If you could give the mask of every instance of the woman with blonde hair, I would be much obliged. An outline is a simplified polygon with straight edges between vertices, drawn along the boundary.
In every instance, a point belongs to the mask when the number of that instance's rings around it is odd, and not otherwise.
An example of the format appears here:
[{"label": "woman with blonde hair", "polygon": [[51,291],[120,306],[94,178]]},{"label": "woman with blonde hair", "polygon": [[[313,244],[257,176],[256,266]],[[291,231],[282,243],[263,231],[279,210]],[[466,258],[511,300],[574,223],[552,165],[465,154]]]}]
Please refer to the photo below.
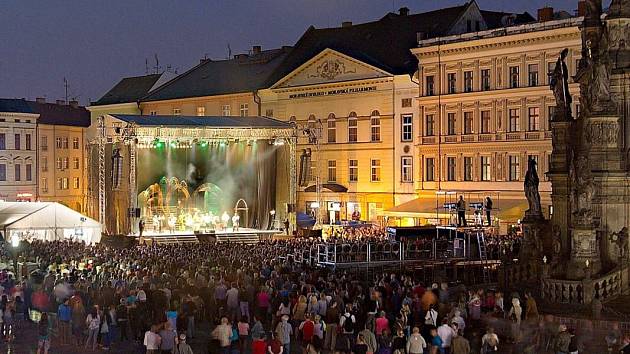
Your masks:
[{"label": "woman with blonde hair", "polygon": [[305,320],[305,316],[307,309],[307,301],[306,296],[302,295],[300,295],[293,309],[293,313],[292,318],[295,321],[293,322],[298,324]]}]

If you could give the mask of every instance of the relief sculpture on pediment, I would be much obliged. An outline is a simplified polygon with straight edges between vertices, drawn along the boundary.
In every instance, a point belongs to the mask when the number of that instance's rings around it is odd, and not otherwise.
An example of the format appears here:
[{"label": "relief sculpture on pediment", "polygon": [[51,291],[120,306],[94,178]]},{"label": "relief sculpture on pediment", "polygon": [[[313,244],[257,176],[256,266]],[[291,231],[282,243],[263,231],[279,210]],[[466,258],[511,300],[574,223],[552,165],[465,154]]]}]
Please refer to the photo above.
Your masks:
[{"label": "relief sculpture on pediment", "polygon": [[334,80],[338,76],[344,74],[352,73],[356,73],[356,69],[347,69],[345,63],[339,59],[325,59],[316,69],[316,73],[310,74],[307,76],[310,78],[323,78],[329,80]]}]

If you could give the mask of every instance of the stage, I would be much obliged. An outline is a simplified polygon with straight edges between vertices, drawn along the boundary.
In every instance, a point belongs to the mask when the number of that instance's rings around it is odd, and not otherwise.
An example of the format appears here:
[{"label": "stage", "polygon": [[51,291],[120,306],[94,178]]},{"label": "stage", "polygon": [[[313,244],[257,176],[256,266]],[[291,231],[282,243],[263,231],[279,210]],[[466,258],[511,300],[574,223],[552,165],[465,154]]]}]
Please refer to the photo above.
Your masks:
[{"label": "stage", "polygon": [[[150,240],[157,243],[174,243],[197,242],[221,242],[244,243],[250,244],[265,240],[272,239],[274,235],[283,234],[283,230],[264,230],[249,228],[240,228],[235,231],[231,227],[223,230],[208,232],[199,231],[195,232],[190,230],[167,232],[155,232],[153,231],[143,232],[142,238],[143,242]],[[138,234],[129,236],[139,238]]]}]

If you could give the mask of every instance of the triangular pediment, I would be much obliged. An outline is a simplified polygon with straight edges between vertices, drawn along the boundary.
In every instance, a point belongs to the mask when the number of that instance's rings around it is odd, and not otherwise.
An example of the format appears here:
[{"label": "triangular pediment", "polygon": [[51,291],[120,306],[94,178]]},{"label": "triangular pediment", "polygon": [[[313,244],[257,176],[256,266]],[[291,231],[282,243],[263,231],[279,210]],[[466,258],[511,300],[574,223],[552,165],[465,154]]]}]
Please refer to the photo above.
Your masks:
[{"label": "triangular pediment", "polygon": [[306,62],[273,85],[272,88],[282,88],[302,86],[366,79],[386,77],[392,76],[392,74],[344,54],[331,49],[325,49],[316,56]]}]

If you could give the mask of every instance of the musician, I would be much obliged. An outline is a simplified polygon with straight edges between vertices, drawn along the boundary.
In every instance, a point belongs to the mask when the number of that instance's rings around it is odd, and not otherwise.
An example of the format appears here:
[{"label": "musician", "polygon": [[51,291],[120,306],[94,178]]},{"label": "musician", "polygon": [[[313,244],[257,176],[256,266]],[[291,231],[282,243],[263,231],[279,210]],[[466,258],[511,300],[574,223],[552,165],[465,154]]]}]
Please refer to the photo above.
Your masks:
[{"label": "musician", "polygon": [[491,218],[491,213],[493,205],[492,199],[488,196],[487,196],[484,201],[484,208],[486,212],[487,221],[487,225],[490,226],[492,225]]},{"label": "musician", "polygon": [[238,214],[234,214],[232,217],[232,221],[233,231],[238,231],[239,227],[240,216]]}]

